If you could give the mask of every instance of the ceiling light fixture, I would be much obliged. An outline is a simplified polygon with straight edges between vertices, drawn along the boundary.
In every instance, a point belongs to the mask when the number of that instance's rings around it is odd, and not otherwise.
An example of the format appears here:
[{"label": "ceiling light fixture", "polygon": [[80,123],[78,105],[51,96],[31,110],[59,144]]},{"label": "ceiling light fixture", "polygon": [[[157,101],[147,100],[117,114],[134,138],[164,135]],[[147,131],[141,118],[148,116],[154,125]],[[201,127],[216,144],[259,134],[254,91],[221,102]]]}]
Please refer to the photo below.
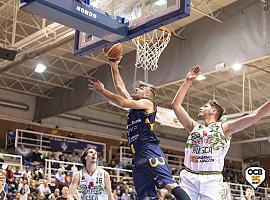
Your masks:
[{"label": "ceiling light fixture", "polygon": [[205,76],[200,74],[196,79],[197,80],[201,81],[206,79],[206,77]]},{"label": "ceiling light fixture", "polygon": [[242,65],[238,63],[237,63],[233,65],[232,68],[234,71],[239,71],[242,67]]},{"label": "ceiling light fixture", "polygon": [[36,65],[35,72],[40,73],[44,72],[46,68],[46,66],[40,63]]},{"label": "ceiling light fixture", "polygon": [[154,4],[158,6],[162,6],[167,4],[167,1],[165,0],[159,0],[154,3]]}]

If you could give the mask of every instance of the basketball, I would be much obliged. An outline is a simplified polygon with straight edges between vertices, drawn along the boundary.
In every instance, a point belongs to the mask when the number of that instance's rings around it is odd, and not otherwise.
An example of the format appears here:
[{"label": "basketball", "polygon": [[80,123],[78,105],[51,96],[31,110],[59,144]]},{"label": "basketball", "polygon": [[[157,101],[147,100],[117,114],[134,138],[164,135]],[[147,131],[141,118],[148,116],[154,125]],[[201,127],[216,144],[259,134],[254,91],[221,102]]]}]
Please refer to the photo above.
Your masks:
[{"label": "basketball", "polygon": [[123,48],[121,44],[122,43],[119,43],[115,44],[111,46],[109,46],[103,49],[104,52],[106,57],[107,57],[108,60],[117,60],[122,56]]}]

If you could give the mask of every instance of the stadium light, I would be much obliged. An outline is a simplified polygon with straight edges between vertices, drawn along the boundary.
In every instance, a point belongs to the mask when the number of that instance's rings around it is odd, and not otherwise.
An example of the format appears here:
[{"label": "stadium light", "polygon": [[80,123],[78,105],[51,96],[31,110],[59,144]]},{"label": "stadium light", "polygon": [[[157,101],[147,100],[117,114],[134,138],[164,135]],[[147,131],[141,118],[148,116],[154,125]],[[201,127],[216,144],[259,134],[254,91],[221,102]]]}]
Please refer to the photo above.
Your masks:
[{"label": "stadium light", "polygon": [[36,65],[35,72],[40,73],[44,72],[46,68],[46,66],[40,63]]}]

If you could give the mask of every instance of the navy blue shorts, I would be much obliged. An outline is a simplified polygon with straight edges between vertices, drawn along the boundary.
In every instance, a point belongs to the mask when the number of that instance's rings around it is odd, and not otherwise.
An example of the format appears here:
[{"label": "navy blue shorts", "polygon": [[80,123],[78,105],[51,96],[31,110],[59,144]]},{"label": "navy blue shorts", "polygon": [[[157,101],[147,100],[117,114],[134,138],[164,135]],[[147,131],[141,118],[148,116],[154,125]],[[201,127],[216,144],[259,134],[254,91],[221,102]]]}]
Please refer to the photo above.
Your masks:
[{"label": "navy blue shorts", "polygon": [[176,183],[175,179],[173,178],[162,151],[158,146],[155,145],[150,148],[145,149],[147,150],[140,151],[140,155],[136,155],[134,161],[133,178],[138,200],[142,200],[146,197],[151,197],[151,199],[157,199],[157,195],[155,185],[159,189],[164,188],[167,184]]}]

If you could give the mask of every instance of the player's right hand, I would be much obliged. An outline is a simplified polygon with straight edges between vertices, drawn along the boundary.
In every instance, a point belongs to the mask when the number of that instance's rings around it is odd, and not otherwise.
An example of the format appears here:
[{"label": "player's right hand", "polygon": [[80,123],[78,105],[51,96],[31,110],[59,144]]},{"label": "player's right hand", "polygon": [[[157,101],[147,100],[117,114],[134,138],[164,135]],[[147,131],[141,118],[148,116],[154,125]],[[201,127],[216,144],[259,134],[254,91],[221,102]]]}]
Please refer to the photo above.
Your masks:
[{"label": "player's right hand", "polygon": [[122,58],[122,56],[118,59],[114,60],[110,59],[108,60],[112,68],[113,67],[118,67],[119,64]]},{"label": "player's right hand", "polygon": [[198,66],[194,66],[196,67],[193,67],[187,75],[186,78],[186,80],[193,81],[194,80],[199,76],[200,72],[200,67]]}]

